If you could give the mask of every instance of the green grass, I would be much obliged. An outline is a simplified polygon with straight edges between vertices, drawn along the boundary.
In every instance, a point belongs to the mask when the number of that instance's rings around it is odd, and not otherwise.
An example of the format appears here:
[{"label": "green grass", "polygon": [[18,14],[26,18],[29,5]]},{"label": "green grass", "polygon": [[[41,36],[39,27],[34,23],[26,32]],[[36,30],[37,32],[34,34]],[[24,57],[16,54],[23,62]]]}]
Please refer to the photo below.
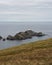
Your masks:
[{"label": "green grass", "polygon": [[10,48],[4,50],[0,50],[0,65],[52,65],[52,38],[49,39],[40,41],[28,43],[29,44],[23,44],[23,45]]}]

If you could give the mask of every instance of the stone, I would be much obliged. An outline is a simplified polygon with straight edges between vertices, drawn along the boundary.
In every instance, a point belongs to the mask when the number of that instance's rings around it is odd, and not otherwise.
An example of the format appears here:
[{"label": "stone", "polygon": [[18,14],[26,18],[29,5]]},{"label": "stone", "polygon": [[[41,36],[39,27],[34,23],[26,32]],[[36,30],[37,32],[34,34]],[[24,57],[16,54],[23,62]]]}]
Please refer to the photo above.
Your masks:
[{"label": "stone", "polygon": [[3,41],[7,40],[5,39],[4,37]]},{"label": "stone", "polygon": [[0,36],[0,41],[2,38],[2,36]]},{"label": "stone", "polygon": [[44,36],[46,35],[41,32],[37,33],[38,38],[39,37]]},{"label": "stone", "polygon": [[7,40],[15,40],[15,38],[13,36],[9,35],[8,34]]}]

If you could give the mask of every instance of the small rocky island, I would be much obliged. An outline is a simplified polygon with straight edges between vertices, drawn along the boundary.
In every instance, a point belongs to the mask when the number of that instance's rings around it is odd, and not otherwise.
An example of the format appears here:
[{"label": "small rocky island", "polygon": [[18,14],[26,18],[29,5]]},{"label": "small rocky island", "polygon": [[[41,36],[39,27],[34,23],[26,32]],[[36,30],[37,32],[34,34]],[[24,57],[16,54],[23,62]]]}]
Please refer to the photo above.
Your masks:
[{"label": "small rocky island", "polygon": [[1,35],[0,38],[1,41],[2,38],[3,40],[4,42],[7,38],[7,40],[21,40],[30,39],[34,36],[41,37],[46,35],[41,32],[35,32],[31,30],[28,30],[24,32],[20,32],[14,35],[15,36],[8,35],[6,39],[4,39],[3,39]]},{"label": "small rocky island", "polygon": [[41,32],[38,32],[38,33],[31,30],[28,30],[24,32],[20,32],[13,36],[9,35],[8,34],[7,40],[23,40],[31,38],[34,36],[41,37],[41,36],[45,36],[46,35]]}]

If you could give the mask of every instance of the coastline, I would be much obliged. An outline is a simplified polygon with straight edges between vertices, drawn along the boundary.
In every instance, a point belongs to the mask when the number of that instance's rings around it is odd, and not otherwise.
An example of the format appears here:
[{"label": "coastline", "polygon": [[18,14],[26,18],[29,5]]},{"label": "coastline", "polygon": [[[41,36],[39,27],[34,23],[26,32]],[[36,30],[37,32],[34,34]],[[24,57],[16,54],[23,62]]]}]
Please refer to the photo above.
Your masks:
[{"label": "coastline", "polygon": [[[18,65],[24,65],[25,63],[27,65],[31,64],[31,65],[38,65],[38,64],[41,65],[41,62],[43,65],[47,65],[47,64],[50,65],[52,63],[51,61],[52,61],[51,57],[52,57],[52,52],[51,51],[52,51],[52,38],[46,40],[41,40],[41,41],[32,42],[27,44],[23,44],[19,46],[13,47],[12,48],[9,48],[4,50],[0,50],[0,63],[1,65],[6,64],[6,65],[11,65],[14,64],[14,65],[17,65],[18,64]],[[34,62],[36,62],[34,63]],[[49,56],[49,57],[48,57]],[[18,62],[19,62],[19,63]],[[36,64],[35,64],[36,63]]]},{"label": "coastline", "polygon": [[[2,49],[4,50],[11,49],[17,47],[19,47],[24,45],[28,45],[34,43],[36,44],[38,42],[47,41],[52,40],[52,38],[49,38],[45,39],[36,41],[28,42],[25,44],[24,43],[20,45],[12,47],[6,49]],[[1,50],[0,49],[0,51],[1,51]]]}]

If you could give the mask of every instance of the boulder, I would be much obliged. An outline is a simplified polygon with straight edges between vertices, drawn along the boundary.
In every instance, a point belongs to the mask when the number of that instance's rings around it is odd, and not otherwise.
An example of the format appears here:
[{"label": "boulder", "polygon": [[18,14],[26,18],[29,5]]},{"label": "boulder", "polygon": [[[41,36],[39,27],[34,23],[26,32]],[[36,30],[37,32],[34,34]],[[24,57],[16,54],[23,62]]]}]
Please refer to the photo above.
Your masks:
[{"label": "boulder", "polygon": [[2,36],[0,36],[0,41],[2,38]]},{"label": "boulder", "polygon": [[3,41],[7,40],[5,39],[4,37]]},{"label": "boulder", "polygon": [[15,40],[15,38],[13,36],[9,35],[8,34],[7,40]]},{"label": "boulder", "polygon": [[39,37],[44,36],[46,35],[41,32],[37,33],[38,38]]}]

